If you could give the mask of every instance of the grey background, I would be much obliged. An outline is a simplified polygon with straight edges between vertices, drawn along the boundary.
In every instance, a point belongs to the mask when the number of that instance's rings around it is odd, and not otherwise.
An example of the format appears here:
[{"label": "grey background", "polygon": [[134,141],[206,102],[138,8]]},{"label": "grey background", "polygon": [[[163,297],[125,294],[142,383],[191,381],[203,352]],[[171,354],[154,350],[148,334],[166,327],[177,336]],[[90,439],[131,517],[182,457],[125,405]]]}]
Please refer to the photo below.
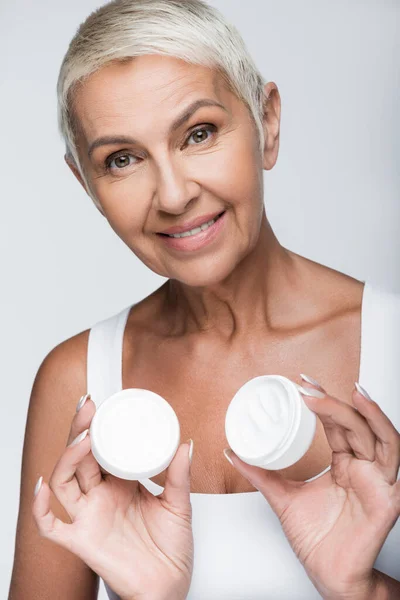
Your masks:
[{"label": "grey background", "polygon": [[[400,3],[393,1],[297,0],[216,0],[212,1],[240,31],[265,79],[277,82],[282,98],[281,152],[274,170],[264,173],[266,211],[280,242],[291,250],[363,280],[368,279],[391,290],[400,291],[399,181],[400,173],[398,166],[400,131],[399,102],[399,31]],[[3,461],[0,527],[0,598],[7,596],[12,567],[19,496],[21,458],[27,409],[34,376],[45,355],[60,342],[150,293],[165,280],[146,268],[116,236],[63,162],[63,145],[57,131],[55,86],[61,60],[79,23],[100,3],[94,0],[69,0],[65,2],[20,0],[0,5],[0,105],[1,137],[0,152],[1,198],[0,240],[2,305],[0,345],[4,415],[1,442]],[[102,587],[99,598],[106,598]]]}]

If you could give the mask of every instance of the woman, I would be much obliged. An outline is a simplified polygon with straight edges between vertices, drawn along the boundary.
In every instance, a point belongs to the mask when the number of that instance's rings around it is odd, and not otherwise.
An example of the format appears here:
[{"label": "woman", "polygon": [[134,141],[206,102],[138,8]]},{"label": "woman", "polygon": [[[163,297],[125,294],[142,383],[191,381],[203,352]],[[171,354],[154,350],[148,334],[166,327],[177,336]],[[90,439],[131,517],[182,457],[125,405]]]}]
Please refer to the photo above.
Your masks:
[{"label": "woman", "polygon": [[[66,162],[117,234],[143,263],[168,280],[148,297],[58,345],[44,360],[34,382],[27,423],[15,561],[10,598],[95,599],[100,575],[111,598],[151,600],[293,598],[360,599],[400,597],[400,567],[393,557],[399,544],[400,487],[397,481],[400,460],[399,401],[393,397],[400,317],[400,298],[296,254],[280,245],[266,217],[263,199],[263,171],[274,167],[279,149],[280,97],[276,84],[263,82],[237,31],[216,11],[200,0],[117,0],[92,13],[74,36],[62,65],[58,84],[60,125],[67,147]],[[319,416],[316,436],[306,455],[292,467],[275,472],[249,466],[225,449],[224,417],[232,396],[249,378],[268,373],[281,374],[301,384],[305,402]],[[151,389],[169,401],[178,415],[183,441],[166,472],[141,483],[122,480],[102,472],[91,453],[88,429],[99,402],[116,390],[131,387]],[[371,400],[364,387],[379,394],[382,404]],[[39,475],[33,502],[30,494]]]}]

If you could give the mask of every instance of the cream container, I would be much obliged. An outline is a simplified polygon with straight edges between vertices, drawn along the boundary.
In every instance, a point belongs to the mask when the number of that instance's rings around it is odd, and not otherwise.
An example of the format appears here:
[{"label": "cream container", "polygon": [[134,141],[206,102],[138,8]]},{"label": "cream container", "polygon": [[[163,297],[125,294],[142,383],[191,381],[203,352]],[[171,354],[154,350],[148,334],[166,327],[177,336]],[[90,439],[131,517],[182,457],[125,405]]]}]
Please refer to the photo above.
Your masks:
[{"label": "cream container", "polygon": [[168,467],[176,452],[180,441],[180,428],[177,416],[171,405],[164,398],[153,392],[145,389],[135,388],[129,388],[118,392],[105,399],[97,409],[90,426],[91,450],[98,463],[109,473],[117,477],[128,480],[135,480],[146,479],[158,474]]},{"label": "cream container", "polygon": [[228,406],[225,421],[225,433],[230,447],[244,462],[270,470],[282,469],[290,466],[297,462],[308,450],[313,440],[316,428],[316,415],[305,403],[296,383],[283,376],[275,375],[266,375],[253,378],[247,382],[238,390]]}]

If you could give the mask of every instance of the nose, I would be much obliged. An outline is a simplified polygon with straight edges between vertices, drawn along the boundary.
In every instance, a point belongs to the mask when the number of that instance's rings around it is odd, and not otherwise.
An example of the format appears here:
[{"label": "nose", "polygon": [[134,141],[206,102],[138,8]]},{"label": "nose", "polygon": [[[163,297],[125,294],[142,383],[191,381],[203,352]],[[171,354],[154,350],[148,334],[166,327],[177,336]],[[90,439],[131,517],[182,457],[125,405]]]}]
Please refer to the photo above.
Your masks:
[{"label": "nose", "polygon": [[188,171],[184,167],[182,160],[175,163],[171,159],[166,159],[158,169],[157,187],[155,192],[153,204],[157,210],[172,214],[178,215],[184,213],[187,209],[188,205],[199,195],[199,186],[189,175]]}]

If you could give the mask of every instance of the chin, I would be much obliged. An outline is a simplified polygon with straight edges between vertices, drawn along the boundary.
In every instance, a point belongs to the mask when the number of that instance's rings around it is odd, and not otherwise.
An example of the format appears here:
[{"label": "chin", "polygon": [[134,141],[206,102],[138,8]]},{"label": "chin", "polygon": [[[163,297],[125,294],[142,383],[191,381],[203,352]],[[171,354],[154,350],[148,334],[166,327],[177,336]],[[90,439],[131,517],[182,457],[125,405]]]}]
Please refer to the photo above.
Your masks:
[{"label": "chin", "polygon": [[194,287],[210,287],[220,285],[231,275],[239,261],[238,256],[236,260],[228,260],[220,257],[216,254],[213,258],[205,259],[205,258],[195,261],[191,264],[183,265],[174,274],[170,274],[168,277],[176,280],[187,286]]}]

